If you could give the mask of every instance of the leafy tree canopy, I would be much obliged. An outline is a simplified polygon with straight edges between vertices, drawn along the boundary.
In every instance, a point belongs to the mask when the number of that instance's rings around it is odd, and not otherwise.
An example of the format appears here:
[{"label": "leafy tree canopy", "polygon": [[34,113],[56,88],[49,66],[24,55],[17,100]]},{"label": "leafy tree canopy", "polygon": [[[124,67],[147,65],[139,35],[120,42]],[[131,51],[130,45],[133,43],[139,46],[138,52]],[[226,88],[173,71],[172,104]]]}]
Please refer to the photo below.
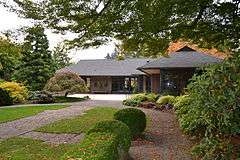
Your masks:
[{"label": "leafy tree canopy", "polygon": [[220,0],[131,0],[44,0],[40,1],[20,0],[14,0],[18,5],[18,7],[8,5],[4,0],[0,0],[1,3],[27,18],[31,18],[42,21],[50,28],[62,33],[69,32],[76,33],[77,37],[69,43],[73,45],[81,47],[97,46],[110,40],[110,37],[122,40],[124,49],[130,53],[137,53],[144,56],[157,55],[168,47],[169,42],[180,38],[185,39],[190,39],[195,43],[199,44],[205,47],[215,47],[223,50],[227,49],[230,50],[239,48],[240,30],[240,19],[239,0],[224,1]]},{"label": "leafy tree canopy", "polygon": [[9,80],[10,80],[13,72],[16,68],[16,67],[19,63],[19,62],[21,55],[21,46],[13,42],[7,38],[0,37],[0,79]]}]

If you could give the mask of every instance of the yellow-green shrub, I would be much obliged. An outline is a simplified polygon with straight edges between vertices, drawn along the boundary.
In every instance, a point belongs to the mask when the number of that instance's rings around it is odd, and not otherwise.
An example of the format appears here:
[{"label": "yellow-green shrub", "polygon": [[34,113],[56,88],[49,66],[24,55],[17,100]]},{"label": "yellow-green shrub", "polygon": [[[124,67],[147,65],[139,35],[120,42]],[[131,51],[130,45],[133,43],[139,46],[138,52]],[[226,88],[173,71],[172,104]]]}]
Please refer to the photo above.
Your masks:
[{"label": "yellow-green shrub", "polygon": [[168,104],[172,104],[172,106],[175,100],[175,97],[173,96],[168,95],[166,96],[162,96],[157,100],[157,104],[162,105]]},{"label": "yellow-green shrub", "polygon": [[4,83],[0,83],[0,88],[4,89],[4,90],[8,91],[13,100],[14,103],[21,103],[25,101],[28,97],[28,91],[26,87],[19,83],[13,82],[2,82]]}]

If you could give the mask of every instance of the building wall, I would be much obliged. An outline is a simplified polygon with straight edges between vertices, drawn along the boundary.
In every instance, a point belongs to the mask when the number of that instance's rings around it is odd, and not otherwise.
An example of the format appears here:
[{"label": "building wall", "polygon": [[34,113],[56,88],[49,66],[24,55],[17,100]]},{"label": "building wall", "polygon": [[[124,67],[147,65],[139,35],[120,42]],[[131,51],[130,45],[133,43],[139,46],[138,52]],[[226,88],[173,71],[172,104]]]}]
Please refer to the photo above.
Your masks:
[{"label": "building wall", "polygon": [[111,77],[91,77],[90,82],[90,87],[91,93],[111,93],[112,89],[112,81]]}]

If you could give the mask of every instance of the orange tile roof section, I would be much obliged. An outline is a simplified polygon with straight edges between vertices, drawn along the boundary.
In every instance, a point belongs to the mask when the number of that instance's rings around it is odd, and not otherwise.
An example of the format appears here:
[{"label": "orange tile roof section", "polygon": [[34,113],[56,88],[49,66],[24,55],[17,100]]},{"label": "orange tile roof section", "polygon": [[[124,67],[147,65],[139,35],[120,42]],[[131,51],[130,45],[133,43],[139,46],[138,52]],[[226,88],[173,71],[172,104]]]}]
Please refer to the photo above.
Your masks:
[{"label": "orange tile roof section", "polygon": [[211,55],[218,58],[224,59],[228,57],[228,54],[227,54],[223,52],[221,52],[214,48],[210,49],[206,49],[200,48],[196,45],[189,42],[183,41],[176,41],[178,42],[173,42],[170,44],[168,49],[167,50],[168,53],[175,52],[180,49],[186,46],[193,49],[193,50],[197,50],[196,51]]}]

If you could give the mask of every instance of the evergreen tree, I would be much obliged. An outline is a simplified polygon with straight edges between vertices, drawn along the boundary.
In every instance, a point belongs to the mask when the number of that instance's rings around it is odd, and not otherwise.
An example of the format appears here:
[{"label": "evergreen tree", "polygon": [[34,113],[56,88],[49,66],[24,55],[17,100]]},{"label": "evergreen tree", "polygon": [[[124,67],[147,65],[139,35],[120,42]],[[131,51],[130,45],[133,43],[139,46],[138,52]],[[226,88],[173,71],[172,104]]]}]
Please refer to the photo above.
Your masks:
[{"label": "evergreen tree", "polygon": [[59,44],[54,48],[53,52],[53,56],[54,66],[56,70],[61,69],[65,67],[70,65],[71,64],[70,60],[71,60],[68,55],[69,53],[68,49],[66,48],[64,44]]},{"label": "evergreen tree", "polygon": [[54,70],[52,66],[53,61],[52,58],[50,51],[48,50],[49,46],[49,43],[47,37],[44,33],[44,29],[40,26],[35,26],[35,27],[27,29],[27,35],[25,39],[21,64],[15,75],[16,80],[23,82],[25,82],[27,86],[28,85],[31,90],[39,90],[43,89],[44,86],[47,81],[53,74]]}]

